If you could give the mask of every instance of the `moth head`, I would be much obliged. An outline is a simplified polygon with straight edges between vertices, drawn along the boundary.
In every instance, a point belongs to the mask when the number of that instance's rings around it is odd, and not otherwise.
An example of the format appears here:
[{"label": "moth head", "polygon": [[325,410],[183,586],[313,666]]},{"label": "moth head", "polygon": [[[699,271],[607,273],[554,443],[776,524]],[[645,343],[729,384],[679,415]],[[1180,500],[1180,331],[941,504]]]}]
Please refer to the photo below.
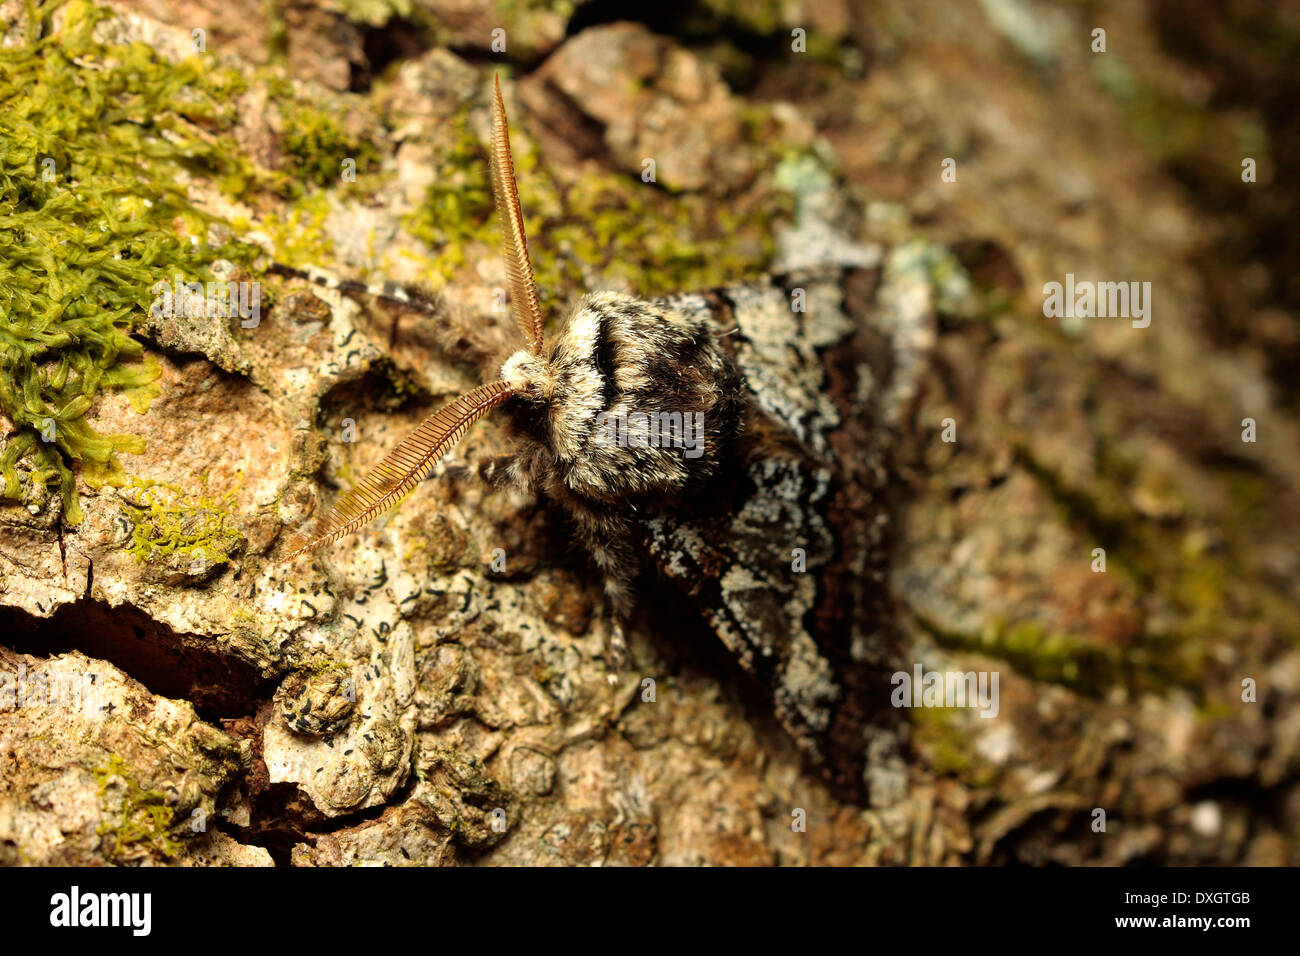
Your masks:
[{"label": "moth head", "polygon": [[512,390],[516,396],[524,401],[542,403],[552,401],[557,389],[557,378],[554,366],[543,358],[523,349],[512,355],[503,365],[501,371],[501,378]]}]

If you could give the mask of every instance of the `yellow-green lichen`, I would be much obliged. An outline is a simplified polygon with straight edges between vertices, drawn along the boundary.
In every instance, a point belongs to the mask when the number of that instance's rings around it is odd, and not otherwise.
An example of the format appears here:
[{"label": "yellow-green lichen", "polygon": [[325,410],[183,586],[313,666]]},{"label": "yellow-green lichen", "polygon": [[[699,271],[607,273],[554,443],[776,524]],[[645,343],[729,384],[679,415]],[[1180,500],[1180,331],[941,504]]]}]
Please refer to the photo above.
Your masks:
[{"label": "yellow-green lichen", "polygon": [[[300,93],[281,70],[271,69],[258,72],[258,80],[265,85],[282,119],[282,130],[280,135],[281,165],[280,174],[269,183],[282,195],[301,196],[311,185],[324,187],[355,184],[361,176],[375,171],[379,166],[381,151],[379,144],[367,133],[350,131],[334,111],[317,105]],[[345,169],[346,161],[351,161],[349,169]],[[353,174],[345,179],[345,171]]]},{"label": "yellow-green lichen", "polygon": [[262,224],[262,229],[270,239],[276,261],[293,266],[316,265],[333,262],[334,256],[334,244],[325,232],[324,224],[332,209],[331,193],[318,191],[301,198],[281,212],[268,213]]},{"label": "yellow-green lichen", "polygon": [[[180,844],[171,834],[175,814],[161,791],[142,789],[131,767],[117,755],[111,755],[105,764],[92,770],[98,784],[103,820],[95,831],[104,841],[102,845],[106,857],[116,862],[134,861],[150,853],[157,853],[169,858],[179,852]],[[115,780],[123,790],[120,801],[110,792],[116,789]]]},{"label": "yellow-green lichen", "polygon": [[998,767],[981,757],[975,749],[968,724],[958,709],[942,707],[923,707],[910,710],[916,748],[927,755],[927,764],[936,774],[955,776],[977,787],[992,787],[1001,773]]},{"label": "yellow-green lichen", "polygon": [[207,264],[218,257],[247,262],[252,250],[237,246],[209,247],[205,241],[211,219],[190,202],[182,182],[192,172],[237,186],[248,181],[248,167],[227,131],[232,121],[231,103],[243,80],[237,72],[218,68],[196,56],[168,64],[146,43],[109,43],[97,39],[95,31],[112,13],[81,0],[29,3],[26,41],[0,52],[0,245],[0,407],[11,428],[0,455],[4,497],[40,504],[50,484],[58,484],[67,524],[81,519],[73,468],[88,485],[121,484],[125,477],[117,455],[142,451],[142,441],[130,435],[102,435],[84,420],[101,389],[125,389],[140,412],[148,407],[160,371],[130,334],[151,303],[153,284],[178,272],[191,279],[211,279]]},{"label": "yellow-green lichen", "polygon": [[[773,252],[771,218],[789,211],[793,202],[787,193],[773,188],[743,203],[703,194],[672,195],[630,176],[603,171],[587,172],[568,185],[539,161],[536,150],[516,142],[516,171],[527,230],[534,243],[533,262],[539,286],[548,296],[563,298],[609,282],[624,284],[640,295],[658,295],[685,289],[711,287],[754,276],[765,269]],[[429,246],[433,254],[425,278],[436,287],[445,284],[467,262],[466,250],[475,243],[496,249],[500,231],[493,209],[486,154],[468,124],[466,109],[452,120],[449,145],[440,151],[425,202],[404,223],[410,232]]]},{"label": "yellow-green lichen", "polygon": [[178,486],[134,478],[125,494],[130,498],[126,506],[133,520],[131,545],[127,550],[143,563],[159,556],[177,555],[194,560],[200,559],[209,565],[225,563],[243,540],[235,525],[230,511],[237,489],[231,489],[217,498],[203,494],[191,499]]}]

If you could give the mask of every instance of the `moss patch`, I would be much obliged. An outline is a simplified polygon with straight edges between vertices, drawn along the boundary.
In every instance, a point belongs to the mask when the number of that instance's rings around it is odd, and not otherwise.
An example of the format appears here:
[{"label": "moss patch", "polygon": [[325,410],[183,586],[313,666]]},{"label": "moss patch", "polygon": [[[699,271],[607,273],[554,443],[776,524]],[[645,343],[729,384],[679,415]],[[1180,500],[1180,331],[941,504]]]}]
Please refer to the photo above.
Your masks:
[{"label": "moss patch", "polygon": [[[127,763],[112,754],[106,763],[92,771],[99,786],[102,811],[105,818],[95,832],[104,839],[103,848],[106,856],[113,861],[135,860],[151,852],[170,858],[180,850],[180,844],[170,833],[175,813],[166,803],[165,795],[159,791],[142,789]],[[117,800],[110,796],[115,781],[121,781],[124,788],[119,808]]]},{"label": "moss patch", "polygon": [[[295,198],[304,195],[311,186],[358,185],[363,177],[373,173],[379,166],[382,150],[380,144],[366,132],[349,130],[348,126],[337,118],[337,113],[322,107],[305,97],[279,69],[258,70],[256,80],[264,84],[283,120],[279,143],[281,152],[280,171],[266,182],[279,194]],[[343,180],[345,160],[351,160],[355,179]],[[363,185],[351,192],[366,193]]]},{"label": "moss patch", "polygon": [[132,544],[127,550],[142,562],[161,556],[179,555],[184,558],[200,558],[208,564],[225,563],[242,541],[242,535],[234,526],[230,511],[237,489],[231,489],[217,499],[203,494],[193,499],[187,498],[178,486],[133,478],[127,495],[134,498],[126,505],[133,518]]},{"label": "moss patch", "polygon": [[[1114,682],[1151,690],[1179,684],[1196,694],[1199,703],[1206,704],[1206,670],[1213,666],[1216,647],[1234,641],[1262,623],[1293,642],[1300,640],[1300,624],[1293,603],[1255,571],[1260,496],[1267,493],[1264,479],[1230,467],[1215,467],[1212,472],[1234,496],[1227,514],[1205,513],[1195,500],[1178,500],[1186,514],[1173,524],[1144,517],[1130,504],[1126,490],[1138,479],[1133,463],[1120,458],[1104,433],[1097,474],[1086,489],[1069,486],[1061,477],[1033,459],[1022,444],[1017,459],[1040,481],[1059,507],[1061,519],[1106,548],[1108,572],[1117,575],[1122,585],[1136,593],[1161,595],[1168,603],[1164,624],[1146,627],[1134,646],[1096,656],[1096,645],[1081,638],[1052,639],[1032,622],[999,628],[983,642],[1006,650],[1009,658],[1034,676],[1049,680],[1056,671],[1063,682],[1098,693]],[[1077,664],[1068,664],[1084,648],[1091,648]],[[1078,681],[1063,668],[1078,668]]]},{"label": "moss patch", "polygon": [[916,747],[926,754],[928,766],[936,773],[964,779],[974,787],[992,787],[997,781],[1001,773],[997,766],[983,759],[974,749],[968,730],[962,723],[955,709],[936,707],[914,709],[910,711]]},{"label": "moss patch", "polygon": [[333,262],[335,255],[334,245],[323,227],[332,207],[330,193],[317,191],[300,199],[281,212],[270,212],[262,223],[262,229],[270,239],[278,262],[293,266],[318,265]]},{"label": "moss patch", "polygon": [[466,262],[466,249],[472,242],[495,246],[499,235],[494,215],[491,189],[487,171],[487,157],[469,127],[467,106],[457,113],[451,124],[451,134],[436,155],[431,184],[420,207],[407,217],[404,225],[412,235],[426,243],[433,251],[426,277],[436,288],[445,285]]},{"label": "moss patch", "polygon": [[1080,637],[1064,634],[1050,633],[1038,621],[996,621],[980,633],[971,634],[942,631],[931,622],[923,622],[942,647],[975,651],[1006,660],[1022,673],[1035,679],[1064,685],[1083,692],[1098,695],[1126,679],[1124,658],[1118,648],[1095,644]]},{"label": "moss patch", "polygon": [[[540,162],[536,151],[516,142],[516,172],[539,288],[550,297],[577,295],[611,281],[625,284],[634,292],[647,297],[684,289],[712,287],[761,274],[773,256],[772,217],[792,212],[793,197],[779,189],[756,190],[739,201],[695,194],[671,195],[631,176],[603,171],[588,172],[569,185]],[[467,261],[466,249],[475,243],[496,249],[501,239],[493,207],[486,153],[469,127],[467,108],[453,118],[449,147],[440,150],[433,179],[422,205],[403,223],[412,234],[427,244],[433,252],[426,278],[435,287],[446,284]]]},{"label": "moss patch", "polygon": [[349,20],[375,27],[383,26],[394,17],[411,17],[413,10],[412,0],[335,0]]},{"label": "moss patch", "polygon": [[[247,183],[249,167],[228,132],[233,114],[230,104],[243,87],[240,75],[196,56],[172,65],[143,43],[116,44],[97,41],[93,30],[112,13],[84,2],[32,4],[27,41],[0,54],[0,242],[0,408],[13,426],[0,455],[4,497],[40,503],[53,483],[62,495],[65,521],[75,526],[81,519],[73,468],[91,488],[125,481],[118,454],[143,451],[141,439],[127,435],[101,435],[84,420],[102,388],[125,389],[140,412],[148,408],[159,370],[130,335],[152,301],[151,285],[176,273],[204,281],[212,278],[206,264],[219,257],[248,262],[254,249],[240,245],[208,246],[206,227],[215,220],[190,203],[182,183],[196,173],[236,188]],[[63,18],[57,32],[52,24],[56,9]]]}]

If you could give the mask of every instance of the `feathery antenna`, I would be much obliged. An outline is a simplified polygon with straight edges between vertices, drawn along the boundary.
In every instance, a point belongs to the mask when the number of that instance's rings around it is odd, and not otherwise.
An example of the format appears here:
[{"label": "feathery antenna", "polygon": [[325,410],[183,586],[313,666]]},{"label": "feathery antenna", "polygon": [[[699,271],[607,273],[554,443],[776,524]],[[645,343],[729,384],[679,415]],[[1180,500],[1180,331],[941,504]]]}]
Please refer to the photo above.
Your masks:
[{"label": "feathery antenna", "polygon": [[527,241],[515,177],[506,116],[498,76],[494,76],[494,95],[492,117],[491,178],[496,208],[501,221],[503,248],[513,308],[528,351],[534,355],[541,355],[543,348],[543,320],[532,267],[528,254]]},{"label": "feathery antenna", "polygon": [[474,388],[426,419],[413,434],[406,438],[352,489],[341,497],[329,511],[316,519],[309,527],[295,534],[288,544],[290,559],[304,552],[321,547],[355,531],[398,503],[429,473],[440,458],[461,438],[471,425],[511,395],[513,390],[505,383],[498,381]]},{"label": "feathery antenna", "polygon": [[[424,421],[414,433],[405,439],[352,489],[340,497],[332,508],[293,536],[288,544],[288,559],[323,546],[353,532],[400,502],[432,469],[436,462],[463,436],[470,426],[514,393],[508,384],[498,381],[472,389]],[[528,350],[533,356],[543,354],[543,321],[523,223],[499,78],[494,76],[491,163],[491,178],[495,203],[502,227],[503,247],[513,307]]]}]

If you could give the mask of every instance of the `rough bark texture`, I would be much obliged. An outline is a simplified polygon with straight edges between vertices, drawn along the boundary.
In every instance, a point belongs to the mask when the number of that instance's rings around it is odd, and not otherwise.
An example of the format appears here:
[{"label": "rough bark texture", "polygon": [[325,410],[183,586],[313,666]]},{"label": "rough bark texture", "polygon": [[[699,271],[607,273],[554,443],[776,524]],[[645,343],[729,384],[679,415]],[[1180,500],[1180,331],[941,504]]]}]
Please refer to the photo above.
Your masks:
[{"label": "rough bark texture", "polygon": [[[209,25],[204,56],[247,77],[223,134],[261,178],[232,187],[197,169],[176,171],[191,202],[282,262],[437,286],[440,318],[262,275],[267,258],[215,265],[219,277],[263,281],[260,322],[170,298],[165,319],[141,311],[135,331],[161,369],[157,396],[142,416],[120,390],[100,392],[85,419],[100,433],[141,435],[144,453],[122,455],[123,480],[79,489],[82,522],[70,527],[59,493],[0,500],[0,673],[11,675],[0,713],[0,863],[354,864],[1300,863],[1300,423],[1292,378],[1298,359],[1292,190],[1273,158],[1292,154],[1295,78],[1251,37],[1270,29],[1293,51],[1300,13],[1183,16],[1177,4],[1100,4],[1093,18],[1029,1],[813,3],[740,14],[716,2],[681,26],[598,23],[591,9],[485,15],[456,2],[287,4],[269,21],[261,3],[127,3],[95,29],[103,42],[143,41],[160,70],[191,53],[191,30]],[[999,709],[909,708],[869,755],[871,805],[844,804],[825,787],[708,632],[670,632],[648,613],[628,635],[632,665],[611,685],[603,655],[610,629],[597,578],[546,503],[440,471],[388,518],[316,556],[283,561],[287,535],[442,403],[481,380],[513,331],[491,304],[504,279],[485,190],[488,90],[499,63],[513,66],[506,93],[534,261],[552,319],[588,287],[661,295],[727,286],[739,326],[758,325],[774,285],[807,287],[810,318],[873,342],[888,377],[862,387],[891,433],[889,566],[881,600],[903,670],[998,673]],[[1151,322],[1044,317],[1042,288],[1065,278],[1151,282]],[[471,464],[508,450],[489,418],[453,454]],[[26,8],[5,3],[4,45],[21,47]],[[792,29],[808,31],[808,52],[790,53]],[[496,26],[510,39],[504,56],[489,52]],[[1107,28],[1107,53],[1090,51],[1096,25]],[[1245,156],[1257,159],[1258,182],[1240,180]],[[65,8],[44,29],[66,29]]]}]

